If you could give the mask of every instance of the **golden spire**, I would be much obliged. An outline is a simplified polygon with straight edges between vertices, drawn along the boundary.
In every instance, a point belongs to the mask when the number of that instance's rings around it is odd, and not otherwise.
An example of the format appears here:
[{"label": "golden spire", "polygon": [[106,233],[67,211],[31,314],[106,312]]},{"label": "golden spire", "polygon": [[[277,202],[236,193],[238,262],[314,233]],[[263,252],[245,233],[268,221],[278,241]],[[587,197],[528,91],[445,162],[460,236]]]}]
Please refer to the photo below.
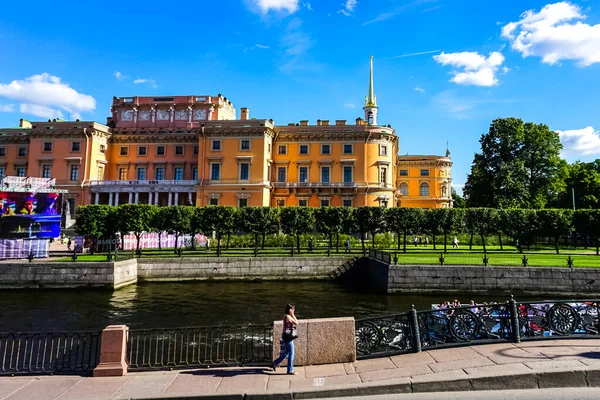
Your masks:
[{"label": "golden spire", "polygon": [[366,99],[365,107],[376,107],[376,96],[374,95],[373,74],[373,56],[370,56],[370,75],[369,88],[368,95]]}]

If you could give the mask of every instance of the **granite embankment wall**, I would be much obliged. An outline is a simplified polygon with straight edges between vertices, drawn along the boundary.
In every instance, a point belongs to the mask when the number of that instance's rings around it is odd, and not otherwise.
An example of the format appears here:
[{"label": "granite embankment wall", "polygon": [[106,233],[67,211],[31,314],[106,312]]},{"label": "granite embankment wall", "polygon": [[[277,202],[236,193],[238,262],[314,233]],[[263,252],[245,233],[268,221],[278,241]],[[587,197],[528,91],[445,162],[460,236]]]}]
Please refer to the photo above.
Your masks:
[{"label": "granite embankment wall", "polygon": [[137,282],[137,260],[128,260],[119,262],[63,262],[4,263],[0,264],[0,288],[9,289],[44,288],[119,288]]},{"label": "granite embankment wall", "polygon": [[[454,293],[504,294],[523,295],[576,296],[588,296],[600,294],[600,268],[576,268],[540,267],[532,268],[517,267],[449,266],[396,265],[384,266],[372,260],[369,266],[375,270],[371,278],[380,289],[389,293],[430,293],[435,292]],[[381,272],[387,268],[387,280]]]},{"label": "granite embankment wall", "polygon": [[268,257],[246,258],[237,257],[203,258],[134,259],[118,262],[64,262],[0,263],[0,288],[24,289],[29,288],[118,288],[141,281],[157,281],[216,280],[237,280],[324,279],[329,273],[351,259],[342,257],[298,257],[280,258]]}]

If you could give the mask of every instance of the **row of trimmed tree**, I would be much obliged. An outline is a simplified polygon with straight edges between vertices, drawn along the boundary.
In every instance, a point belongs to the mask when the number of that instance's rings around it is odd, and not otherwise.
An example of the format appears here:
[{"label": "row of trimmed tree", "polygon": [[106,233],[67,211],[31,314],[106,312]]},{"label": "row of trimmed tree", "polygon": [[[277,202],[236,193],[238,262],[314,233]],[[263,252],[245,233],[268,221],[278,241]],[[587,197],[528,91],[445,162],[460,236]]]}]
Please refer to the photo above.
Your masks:
[{"label": "row of trimmed tree", "polygon": [[132,233],[136,236],[138,250],[141,234],[145,232],[170,233],[177,238],[184,234],[214,233],[217,241],[217,250],[220,254],[222,238],[238,233],[253,234],[255,248],[263,247],[267,235],[281,232],[295,238],[297,249],[300,253],[300,235],[318,232],[328,237],[330,247],[339,251],[339,233],[358,235],[364,251],[366,238],[370,235],[374,247],[376,234],[392,232],[398,235],[397,246],[406,250],[408,236],[423,234],[430,235],[433,240],[433,248],[436,249],[436,237],[443,237],[444,252],[450,235],[460,233],[468,233],[472,236],[479,236],[486,252],[486,237],[498,235],[502,249],[502,236],[512,237],[520,246],[534,242],[536,237],[553,237],[557,254],[559,250],[559,239],[576,233],[591,240],[599,254],[600,222],[600,210],[535,209],[495,209],[489,208],[441,209],[361,207],[356,208],[342,207],[285,207],[281,208],[213,206],[202,207],[180,206],[161,207],[142,204],[126,204],[117,206],[93,205],[77,207],[76,232],[94,240]]}]

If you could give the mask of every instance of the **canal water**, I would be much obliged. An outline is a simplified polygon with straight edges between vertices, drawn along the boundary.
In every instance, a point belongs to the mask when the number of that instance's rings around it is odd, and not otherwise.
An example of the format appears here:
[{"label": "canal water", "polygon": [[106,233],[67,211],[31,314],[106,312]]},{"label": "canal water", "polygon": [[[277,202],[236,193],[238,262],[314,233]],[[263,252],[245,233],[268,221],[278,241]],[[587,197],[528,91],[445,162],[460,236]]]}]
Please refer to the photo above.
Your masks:
[{"label": "canal water", "polygon": [[419,309],[430,309],[431,305],[458,298],[464,305],[473,298],[476,302],[506,301],[509,296],[433,295],[396,294],[392,295],[361,293],[333,282],[298,282],[282,281],[278,282],[216,282],[160,283],[133,285],[117,291],[53,290],[1,291],[0,296],[0,332],[73,331],[93,329],[98,330],[110,324],[125,324],[132,328],[161,328],[245,324],[269,324],[281,318],[285,306],[288,302],[296,305],[296,314],[299,319],[349,316],[366,317],[408,311],[412,303]]}]

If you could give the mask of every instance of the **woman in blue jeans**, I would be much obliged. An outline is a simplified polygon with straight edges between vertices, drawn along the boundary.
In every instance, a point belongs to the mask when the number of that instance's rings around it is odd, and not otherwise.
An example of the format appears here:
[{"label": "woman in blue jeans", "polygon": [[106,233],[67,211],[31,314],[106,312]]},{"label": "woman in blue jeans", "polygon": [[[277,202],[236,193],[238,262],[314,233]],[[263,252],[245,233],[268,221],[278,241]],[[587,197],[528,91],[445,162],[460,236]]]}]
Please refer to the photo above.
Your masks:
[{"label": "woman in blue jeans", "polygon": [[293,371],[294,351],[294,345],[293,340],[297,337],[296,333],[296,329],[298,322],[294,314],[295,306],[291,304],[287,304],[285,311],[285,314],[283,320],[283,325],[282,336],[280,344],[280,355],[271,365],[273,371],[276,371],[276,367],[287,357],[288,359],[287,374],[292,375],[297,374]]}]

